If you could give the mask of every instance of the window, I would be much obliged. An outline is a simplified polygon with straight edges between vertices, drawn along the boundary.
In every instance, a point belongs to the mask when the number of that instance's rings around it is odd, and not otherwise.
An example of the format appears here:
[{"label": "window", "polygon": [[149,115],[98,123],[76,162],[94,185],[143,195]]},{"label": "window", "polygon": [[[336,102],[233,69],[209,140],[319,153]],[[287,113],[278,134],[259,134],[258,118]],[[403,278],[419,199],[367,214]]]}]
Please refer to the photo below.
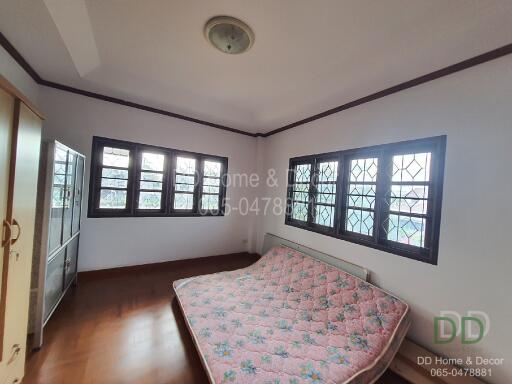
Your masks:
[{"label": "window", "polygon": [[431,138],[332,153],[299,157],[290,160],[286,224],[309,230],[433,264],[437,263],[446,140],[445,136]]},{"label": "window", "polygon": [[[223,215],[226,188],[227,158],[182,151],[166,148],[97,137],[93,137],[89,201],[89,217],[171,216],[203,216]],[[199,210],[198,200],[202,202]]]}]

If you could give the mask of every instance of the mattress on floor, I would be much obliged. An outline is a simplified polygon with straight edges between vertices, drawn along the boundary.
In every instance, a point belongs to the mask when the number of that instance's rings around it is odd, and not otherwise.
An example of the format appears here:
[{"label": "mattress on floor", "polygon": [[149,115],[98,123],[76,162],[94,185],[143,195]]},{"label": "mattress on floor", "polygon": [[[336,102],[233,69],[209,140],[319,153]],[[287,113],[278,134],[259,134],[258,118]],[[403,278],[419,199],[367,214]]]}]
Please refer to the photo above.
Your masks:
[{"label": "mattress on floor", "polygon": [[408,305],[399,299],[352,275],[287,247],[281,246],[272,249],[253,265],[243,269],[200,276],[174,281],[173,286],[186,322],[211,383],[275,383],[286,384],[309,383],[372,383],[385,371],[399,347],[410,325]]}]

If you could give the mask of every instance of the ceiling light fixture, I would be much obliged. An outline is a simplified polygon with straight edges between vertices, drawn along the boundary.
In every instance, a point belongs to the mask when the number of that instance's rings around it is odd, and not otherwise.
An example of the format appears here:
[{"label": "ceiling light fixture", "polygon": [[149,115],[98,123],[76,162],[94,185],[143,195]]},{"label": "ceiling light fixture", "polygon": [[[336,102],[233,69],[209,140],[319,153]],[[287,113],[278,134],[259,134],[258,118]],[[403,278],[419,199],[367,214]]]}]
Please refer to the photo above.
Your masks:
[{"label": "ceiling light fixture", "polygon": [[245,52],[253,45],[255,37],[253,32],[249,26],[243,22],[235,18],[228,16],[217,16],[209,20],[205,25],[204,32],[206,39],[216,48],[225,53],[232,54],[239,54]]}]

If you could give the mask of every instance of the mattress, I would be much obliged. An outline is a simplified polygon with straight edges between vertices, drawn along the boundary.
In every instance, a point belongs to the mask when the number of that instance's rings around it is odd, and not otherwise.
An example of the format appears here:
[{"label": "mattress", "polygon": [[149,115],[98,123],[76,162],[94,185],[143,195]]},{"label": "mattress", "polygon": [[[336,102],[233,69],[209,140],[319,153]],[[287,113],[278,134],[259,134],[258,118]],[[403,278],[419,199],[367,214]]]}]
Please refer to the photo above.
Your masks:
[{"label": "mattress", "polygon": [[394,296],[356,277],[323,262],[284,246],[274,247],[256,263],[244,269],[194,277],[175,281],[173,287],[188,327],[211,383],[272,383],[276,384],[323,383],[372,383],[384,372],[400,346],[410,324],[408,305]]}]

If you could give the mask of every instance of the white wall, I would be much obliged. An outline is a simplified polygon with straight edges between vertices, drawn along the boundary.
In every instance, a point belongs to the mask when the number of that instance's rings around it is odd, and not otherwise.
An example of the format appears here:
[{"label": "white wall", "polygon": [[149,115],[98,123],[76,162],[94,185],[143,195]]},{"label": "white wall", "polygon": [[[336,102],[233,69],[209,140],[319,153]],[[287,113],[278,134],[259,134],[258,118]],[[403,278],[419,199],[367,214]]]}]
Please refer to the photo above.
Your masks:
[{"label": "white wall", "polygon": [[39,85],[33,81],[33,79],[21,68],[7,51],[2,47],[0,47],[0,74],[3,76],[24,94],[34,105],[38,106],[39,92]]},{"label": "white wall", "polygon": [[[48,139],[57,139],[87,156],[84,194],[88,194],[89,160],[93,135],[101,136],[228,157],[228,174],[249,172],[253,169],[256,157],[256,142],[254,138],[222,131],[172,118],[56,90],[42,86],[41,91],[41,106],[48,119],[44,123],[44,136]],[[251,219],[235,212],[223,217],[107,218],[87,218],[87,196],[84,195],[84,209],[80,246],[79,271],[90,270],[216,255],[246,251],[251,241]],[[228,187],[227,196],[235,206],[243,196],[252,196],[253,192],[250,188]]]},{"label": "white wall", "polygon": [[[331,116],[267,138],[265,149],[266,168],[277,168],[279,184],[277,188],[266,188],[265,196],[285,198],[286,194],[286,171],[290,157],[447,134],[447,146],[439,261],[439,266],[434,266],[285,225],[283,216],[266,215],[262,220],[261,229],[370,268],[375,283],[405,299],[412,307],[413,324],[410,334],[413,339],[439,353],[452,356],[480,355],[505,358],[505,366],[492,367],[492,377],[487,381],[497,383],[512,383],[512,333],[509,328],[512,312],[512,254],[510,248],[510,224],[512,216],[512,174],[511,170],[512,122],[512,57],[509,56]],[[433,318],[442,310],[454,310],[464,314],[467,310],[483,310],[491,317],[491,332],[479,343],[465,348],[458,343],[442,346],[433,344]]]}]

